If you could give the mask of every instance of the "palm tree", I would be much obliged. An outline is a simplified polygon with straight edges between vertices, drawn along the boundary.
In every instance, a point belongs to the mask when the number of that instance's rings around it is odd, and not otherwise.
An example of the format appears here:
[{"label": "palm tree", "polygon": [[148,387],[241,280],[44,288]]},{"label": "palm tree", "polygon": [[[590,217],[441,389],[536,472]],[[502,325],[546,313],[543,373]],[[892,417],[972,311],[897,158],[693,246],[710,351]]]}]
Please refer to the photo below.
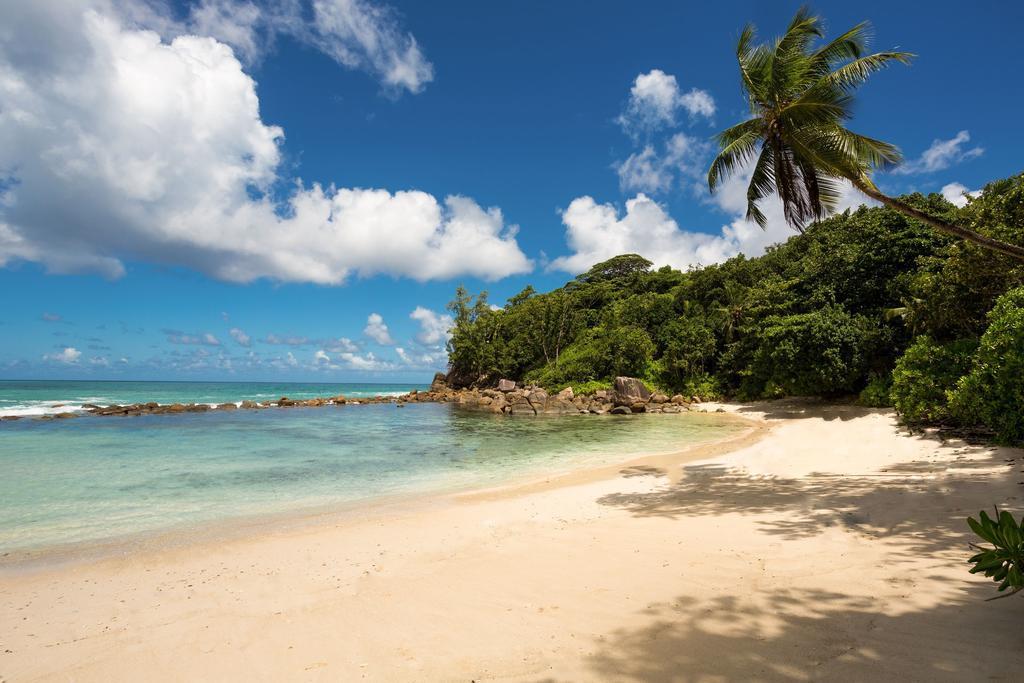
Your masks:
[{"label": "palm tree", "polygon": [[708,186],[713,193],[724,179],[756,158],[747,192],[747,216],[764,228],[767,222],[757,203],[777,191],[783,205],[786,222],[798,230],[811,221],[822,219],[834,210],[840,195],[840,182],[846,179],[867,196],[940,231],[1024,261],[1024,247],[999,241],[922,212],[904,201],[884,195],[871,180],[871,171],[893,167],[903,159],[896,146],[854,133],[842,125],[852,117],[853,92],[875,72],[893,62],[908,63],[915,55],[894,51],[865,54],[869,24],[861,23],[819,48],[814,42],[824,36],[821,19],[803,8],[797,12],[784,35],[772,44],[754,45],[755,29],[747,24],[738,40],[737,53],[743,88],[748,98],[752,118],[719,133],[715,138],[721,148],[708,173]]}]

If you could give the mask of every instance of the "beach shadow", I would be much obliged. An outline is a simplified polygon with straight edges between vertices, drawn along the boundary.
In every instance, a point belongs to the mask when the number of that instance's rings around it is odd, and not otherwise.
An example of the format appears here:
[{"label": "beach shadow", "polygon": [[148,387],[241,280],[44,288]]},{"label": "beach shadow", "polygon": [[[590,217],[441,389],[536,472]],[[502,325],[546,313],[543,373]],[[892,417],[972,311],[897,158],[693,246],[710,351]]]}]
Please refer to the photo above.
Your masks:
[{"label": "beach shadow", "polygon": [[890,414],[893,410],[886,408],[871,408],[858,405],[851,399],[838,402],[834,399],[823,399],[811,397],[795,397],[785,399],[754,401],[740,404],[737,409],[737,413],[742,415],[759,414],[770,420],[815,419],[846,421],[873,414]]},{"label": "beach shadow", "polygon": [[[753,475],[742,469],[715,463],[683,466],[679,482],[642,493],[610,493],[598,499],[599,504],[623,509],[638,517],[679,518],[737,513],[756,516],[750,521],[760,532],[788,539],[807,538],[821,533],[827,528],[840,527],[870,539],[897,539],[907,554],[963,548],[973,539],[964,519],[994,505],[1020,513],[1024,505],[1024,450],[1008,448],[978,447],[952,441],[938,446],[932,458],[893,464],[878,472],[859,475],[813,473],[799,478]],[[908,438],[936,439],[932,435]]]},{"label": "beach shadow", "polygon": [[964,585],[953,597],[927,608],[886,605],[875,599],[827,591],[794,589],[745,595],[743,586],[736,586],[737,595],[700,600],[685,598],[647,608],[649,623],[639,629],[614,631],[587,663],[596,680],[679,683],[705,681],[861,681],[874,680],[933,681],[1019,680],[1024,661],[1020,621],[1024,614],[1024,601],[1008,600],[987,604],[988,592],[984,586]]}]

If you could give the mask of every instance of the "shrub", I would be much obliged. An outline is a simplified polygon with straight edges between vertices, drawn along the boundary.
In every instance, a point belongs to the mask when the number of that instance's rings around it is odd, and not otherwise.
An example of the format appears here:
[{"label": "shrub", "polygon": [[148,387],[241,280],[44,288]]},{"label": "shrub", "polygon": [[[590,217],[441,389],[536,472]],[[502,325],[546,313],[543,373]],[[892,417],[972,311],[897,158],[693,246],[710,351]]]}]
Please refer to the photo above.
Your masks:
[{"label": "shrub", "polygon": [[981,423],[995,430],[998,440],[1012,444],[1024,442],[1024,286],[1003,294],[988,315],[989,325],[982,337],[969,373],[960,380],[950,397],[950,410],[959,419],[967,423]]},{"label": "shrub", "polygon": [[858,404],[869,407],[889,407],[893,405],[891,396],[892,382],[892,377],[889,373],[885,375],[876,375],[871,378],[866,386],[860,393],[858,400]]},{"label": "shrub", "polygon": [[970,368],[971,356],[977,346],[977,340],[968,339],[945,343],[937,343],[925,334],[916,339],[898,361],[892,375],[891,397],[896,410],[909,425],[946,421],[950,419],[947,394]]},{"label": "shrub", "polygon": [[770,397],[776,395],[832,395],[855,391],[865,378],[868,357],[873,341],[873,323],[863,316],[849,314],[839,306],[829,306],[813,312],[782,316],[769,316],[758,333],[758,345],[741,388],[745,394]]}]

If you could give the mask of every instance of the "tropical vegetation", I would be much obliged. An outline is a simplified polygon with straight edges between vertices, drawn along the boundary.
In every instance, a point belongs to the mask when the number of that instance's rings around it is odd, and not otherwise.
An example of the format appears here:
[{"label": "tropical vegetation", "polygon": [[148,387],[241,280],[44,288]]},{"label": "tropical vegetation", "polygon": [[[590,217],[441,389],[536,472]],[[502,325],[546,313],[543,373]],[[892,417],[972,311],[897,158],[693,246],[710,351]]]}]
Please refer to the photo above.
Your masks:
[{"label": "tropical vegetation", "polygon": [[943,216],[882,193],[871,178],[872,171],[888,169],[903,160],[897,146],[850,131],[844,124],[852,117],[855,91],[873,74],[894,62],[906,64],[914,57],[910,52],[890,51],[867,54],[868,22],[862,22],[820,47],[816,42],[824,37],[823,20],[804,8],[797,11],[785,34],[771,44],[755,44],[755,28],[748,24],[742,31],[736,49],[742,87],[747,97],[751,118],[729,128],[715,136],[721,150],[708,171],[708,184],[713,193],[725,178],[753,162],[747,195],[747,217],[764,227],[767,219],[758,204],[776,194],[782,203],[787,223],[799,229],[834,212],[847,181],[871,198],[947,234],[1024,261],[1024,246],[973,230]]},{"label": "tropical vegetation", "polygon": [[[635,376],[664,391],[698,396],[749,399],[793,395],[856,396],[867,405],[894,405],[909,425],[943,424],[990,431],[999,441],[1024,442],[1024,265],[1012,257],[937,232],[901,212],[884,206],[848,211],[816,222],[758,258],[739,256],[719,264],[682,271],[667,267],[656,268],[644,257],[626,253],[599,264],[553,291],[542,293],[528,287],[495,310],[484,293],[474,296],[460,288],[450,306],[455,321],[449,346],[452,381],[459,385],[490,386],[501,377],[536,383],[554,391],[570,385],[578,392],[606,387],[617,374]],[[900,202],[1001,240],[1024,244],[1024,174],[989,184],[960,209],[937,194],[903,196]]]}]

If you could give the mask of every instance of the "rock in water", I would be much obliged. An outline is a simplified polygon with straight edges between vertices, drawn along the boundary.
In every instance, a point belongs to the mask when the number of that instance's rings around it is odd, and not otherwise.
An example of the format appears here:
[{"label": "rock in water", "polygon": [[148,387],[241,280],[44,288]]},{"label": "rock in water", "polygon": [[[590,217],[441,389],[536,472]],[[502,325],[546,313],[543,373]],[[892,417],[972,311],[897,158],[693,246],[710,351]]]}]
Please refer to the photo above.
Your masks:
[{"label": "rock in water", "polygon": [[447,379],[445,373],[437,372],[434,377],[430,386],[430,392],[437,392],[446,390],[448,387]]},{"label": "rock in water", "polygon": [[498,391],[505,392],[510,392],[516,389],[516,382],[508,379],[499,379],[497,386]]},{"label": "rock in water", "polygon": [[562,390],[557,394],[557,398],[567,401],[571,401],[575,398],[574,392],[571,386]]},{"label": "rock in water", "polygon": [[613,397],[614,403],[618,406],[632,406],[639,402],[646,403],[651,397],[651,393],[643,383],[637,378],[619,376],[615,378],[614,383]]}]

